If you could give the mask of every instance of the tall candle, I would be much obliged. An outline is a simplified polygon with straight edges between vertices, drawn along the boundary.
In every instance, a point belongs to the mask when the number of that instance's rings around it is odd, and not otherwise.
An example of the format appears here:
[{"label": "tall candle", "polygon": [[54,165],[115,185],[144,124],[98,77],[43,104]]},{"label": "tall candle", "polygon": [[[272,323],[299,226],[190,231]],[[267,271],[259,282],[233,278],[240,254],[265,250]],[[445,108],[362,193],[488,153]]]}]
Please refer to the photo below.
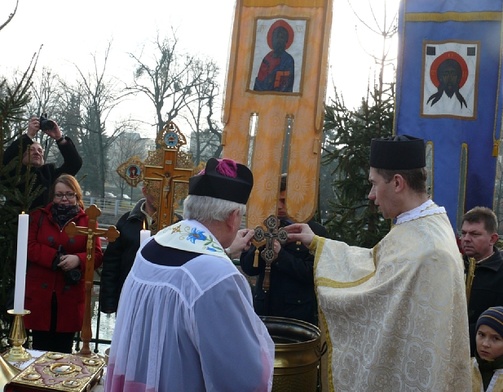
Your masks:
[{"label": "tall candle", "polygon": [[152,231],[143,229],[141,230],[140,231],[140,245],[145,240],[151,236],[151,232]]},{"label": "tall candle", "polygon": [[14,308],[14,314],[24,314],[25,292],[27,261],[28,236],[29,216],[28,214],[23,213],[19,215],[18,222],[17,251],[16,262]]}]

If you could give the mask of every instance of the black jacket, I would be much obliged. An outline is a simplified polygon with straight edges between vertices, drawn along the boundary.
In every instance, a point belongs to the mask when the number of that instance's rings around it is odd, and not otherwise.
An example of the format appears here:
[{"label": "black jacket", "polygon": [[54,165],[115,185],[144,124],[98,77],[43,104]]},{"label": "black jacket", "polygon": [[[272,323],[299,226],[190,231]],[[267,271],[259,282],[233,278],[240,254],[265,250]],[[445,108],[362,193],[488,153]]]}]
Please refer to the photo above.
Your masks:
[{"label": "black jacket", "polygon": [[[265,262],[260,256],[258,268],[253,267],[255,247],[253,246],[241,255],[240,264],[244,273],[250,276],[258,276],[254,290],[254,307],[257,314],[263,316],[287,317],[306,321],[317,325],[318,315],[313,273],[314,257],[305,246],[299,243],[286,243],[280,251],[277,258],[271,265],[270,282],[269,292],[265,293],[263,289],[263,282],[265,274]],[[311,220],[308,224],[316,235],[327,237],[327,231],[323,226]],[[281,226],[286,226],[289,222],[281,221]]]},{"label": "black jacket", "polygon": [[[65,173],[75,176],[82,166],[82,160],[73,142],[69,137],[65,137],[67,143],[57,145],[64,159],[64,163],[59,167],[52,163],[45,164],[38,168],[31,167],[31,171],[36,175],[35,187],[41,186],[43,190],[41,194],[37,196],[30,206],[30,210],[47,205],[51,200],[49,200],[49,191],[56,178]],[[3,164],[6,165],[13,160],[19,157],[20,149],[24,152],[29,145],[34,144],[31,138],[24,133],[22,136],[12,142],[7,148],[4,153],[3,160]],[[22,181],[17,187],[24,194],[25,187]],[[27,172],[27,167],[23,165],[22,169],[22,173]]]},{"label": "black jacket", "polygon": [[105,313],[111,313],[116,312],[122,287],[127,276],[132,266],[140,244],[140,230],[147,226],[146,217],[140,209],[146,199],[142,199],[137,202],[132,211],[126,213],[117,221],[116,228],[120,231],[120,236],[115,241],[108,244],[103,257],[103,264],[101,277],[100,294],[100,310]]},{"label": "black jacket", "polygon": [[474,356],[476,348],[475,343],[475,327],[479,316],[490,307],[497,306],[503,306],[503,257],[500,251],[494,246],[494,254],[486,260],[477,265],[475,271],[468,308],[468,313],[470,336],[472,356]]}]

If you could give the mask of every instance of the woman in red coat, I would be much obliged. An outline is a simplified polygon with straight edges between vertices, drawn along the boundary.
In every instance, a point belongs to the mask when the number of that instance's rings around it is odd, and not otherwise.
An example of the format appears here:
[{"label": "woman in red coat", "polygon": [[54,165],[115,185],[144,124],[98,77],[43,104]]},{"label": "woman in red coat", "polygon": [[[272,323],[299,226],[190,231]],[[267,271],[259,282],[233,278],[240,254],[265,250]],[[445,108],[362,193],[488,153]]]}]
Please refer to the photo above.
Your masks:
[{"label": "woman in red coat", "polygon": [[[31,212],[28,243],[28,266],[27,270],[25,308],[32,313],[25,316],[25,327],[32,330],[33,349],[66,353],[72,353],[74,333],[80,331],[83,323],[85,297],[84,276],[86,260],[86,236],[78,235],[71,238],[65,233],[65,228],[70,221],[79,226],[88,226],[88,218],[83,209],[82,192],[79,184],[73,176],[65,174],[56,179],[50,193],[52,201],[44,208]],[[95,244],[95,269],[102,264],[102,251],[99,237]]]}]

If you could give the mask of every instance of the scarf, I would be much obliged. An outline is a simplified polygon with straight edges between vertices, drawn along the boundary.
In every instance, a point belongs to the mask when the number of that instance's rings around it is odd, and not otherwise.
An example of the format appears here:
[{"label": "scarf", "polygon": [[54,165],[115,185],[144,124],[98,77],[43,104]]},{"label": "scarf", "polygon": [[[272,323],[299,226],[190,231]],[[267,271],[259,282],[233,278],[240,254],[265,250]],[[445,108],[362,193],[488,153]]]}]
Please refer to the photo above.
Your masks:
[{"label": "scarf", "polygon": [[483,382],[484,390],[486,390],[496,370],[503,368],[503,355],[493,361],[488,361],[481,359],[477,354],[476,356]]},{"label": "scarf", "polygon": [[53,218],[60,228],[60,229],[64,227],[67,222],[68,222],[78,214],[81,208],[77,205],[70,205],[53,203],[51,207],[51,212]]}]

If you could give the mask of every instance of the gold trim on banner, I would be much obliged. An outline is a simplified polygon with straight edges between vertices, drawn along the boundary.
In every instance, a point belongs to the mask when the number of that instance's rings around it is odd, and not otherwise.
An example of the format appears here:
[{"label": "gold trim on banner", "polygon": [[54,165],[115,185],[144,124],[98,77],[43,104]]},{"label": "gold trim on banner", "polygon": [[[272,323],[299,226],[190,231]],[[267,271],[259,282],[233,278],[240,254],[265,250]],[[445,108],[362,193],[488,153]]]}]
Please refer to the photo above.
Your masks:
[{"label": "gold trim on banner", "polygon": [[318,7],[323,7],[325,3],[325,0],[243,0],[243,6],[248,7],[270,7],[279,6],[283,5],[293,7],[309,7],[313,8]]},{"label": "gold trim on banner", "polygon": [[502,18],[502,12],[447,12],[443,13],[405,13],[405,22],[440,22],[453,21],[457,22],[480,21],[497,21],[501,22]]}]

